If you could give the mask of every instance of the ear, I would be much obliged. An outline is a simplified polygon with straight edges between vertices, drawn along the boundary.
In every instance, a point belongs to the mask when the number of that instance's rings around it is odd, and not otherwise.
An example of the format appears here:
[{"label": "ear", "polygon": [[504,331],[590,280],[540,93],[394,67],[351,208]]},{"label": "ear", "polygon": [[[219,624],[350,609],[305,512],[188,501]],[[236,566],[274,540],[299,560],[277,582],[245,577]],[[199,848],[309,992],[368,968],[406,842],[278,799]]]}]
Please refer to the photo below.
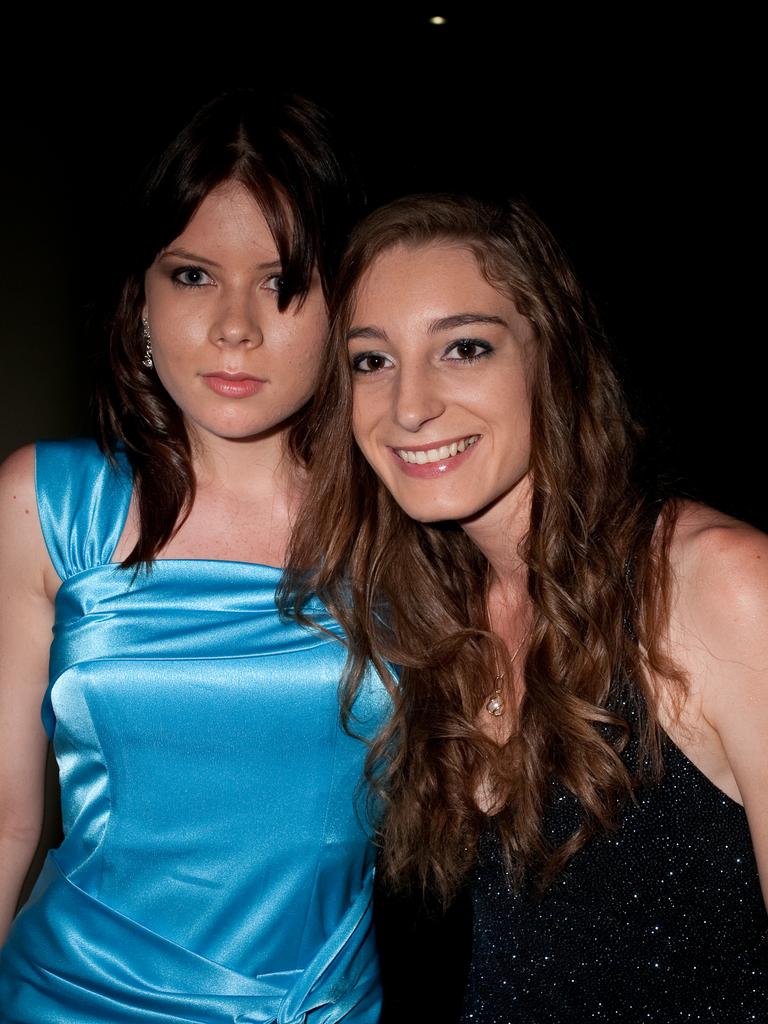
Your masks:
[{"label": "ear", "polygon": [[142,320],[148,320],[148,306],[146,301],[142,307],[141,316]]}]

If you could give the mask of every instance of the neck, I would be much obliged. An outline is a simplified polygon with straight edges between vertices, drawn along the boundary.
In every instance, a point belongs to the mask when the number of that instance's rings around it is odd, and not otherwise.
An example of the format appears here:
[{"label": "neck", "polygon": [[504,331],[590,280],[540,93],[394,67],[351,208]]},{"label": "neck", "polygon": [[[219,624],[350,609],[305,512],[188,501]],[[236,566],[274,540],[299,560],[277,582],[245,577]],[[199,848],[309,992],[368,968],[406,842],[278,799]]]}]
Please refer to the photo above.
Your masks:
[{"label": "neck", "polygon": [[491,566],[491,579],[493,587],[511,595],[524,594],[527,582],[526,567],[518,552],[529,528],[531,494],[529,477],[527,473],[514,488],[490,506],[460,524],[467,535],[485,556]]},{"label": "neck", "polygon": [[259,498],[265,496],[288,495],[297,490],[301,482],[302,472],[292,460],[285,447],[285,431],[275,432],[254,438],[231,439],[202,434],[194,429],[190,429],[194,470],[199,488],[224,491],[246,498]]}]

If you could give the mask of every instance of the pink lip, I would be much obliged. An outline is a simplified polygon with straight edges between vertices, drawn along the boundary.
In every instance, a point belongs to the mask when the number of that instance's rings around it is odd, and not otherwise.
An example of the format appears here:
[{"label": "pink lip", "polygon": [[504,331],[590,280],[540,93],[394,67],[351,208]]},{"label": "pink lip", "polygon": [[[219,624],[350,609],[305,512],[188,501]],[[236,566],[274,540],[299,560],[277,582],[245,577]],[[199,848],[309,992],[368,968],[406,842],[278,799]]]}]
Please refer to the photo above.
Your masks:
[{"label": "pink lip", "polygon": [[240,372],[234,373],[223,371],[217,371],[201,375],[209,388],[217,394],[223,397],[234,398],[244,398],[252,396],[261,389],[265,381],[249,374]]},{"label": "pink lip", "polygon": [[[458,469],[467,459],[482,441],[482,434],[475,443],[467,447],[464,451],[446,459],[431,463],[417,464],[404,462],[397,453],[397,449],[390,447],[390,451],[400,470],[407,476],[424,479],[432,479],[443,476],[448,472]],[[411,451],[424,451],[449,445],[455,441],[462,440],[460,437],[419,446],[402,446],[402,450]]]}]

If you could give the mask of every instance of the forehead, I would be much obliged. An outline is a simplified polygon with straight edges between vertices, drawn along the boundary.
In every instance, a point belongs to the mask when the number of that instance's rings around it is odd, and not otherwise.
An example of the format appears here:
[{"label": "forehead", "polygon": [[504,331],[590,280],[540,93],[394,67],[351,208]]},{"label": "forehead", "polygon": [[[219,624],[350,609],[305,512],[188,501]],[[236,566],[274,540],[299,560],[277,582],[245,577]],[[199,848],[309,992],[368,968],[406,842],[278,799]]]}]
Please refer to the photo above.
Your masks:
[{"label": "forehead", "polygon": [[378,255],[360,279],[356,292],[352,319],[355,324],[391,319],[420,319],[427,320],[470,311],[492,313],[508,318],[518,316],[514,301],[486,279],[473,252],[460,244],[446,241],[419,245],[398,244]]},{"label": "forehead", "polygon": [[209,191],[176,240],[196,240],[223,243],[275,247],[266,218],[259,204],[247,187],[238,181],[229,181]]}]

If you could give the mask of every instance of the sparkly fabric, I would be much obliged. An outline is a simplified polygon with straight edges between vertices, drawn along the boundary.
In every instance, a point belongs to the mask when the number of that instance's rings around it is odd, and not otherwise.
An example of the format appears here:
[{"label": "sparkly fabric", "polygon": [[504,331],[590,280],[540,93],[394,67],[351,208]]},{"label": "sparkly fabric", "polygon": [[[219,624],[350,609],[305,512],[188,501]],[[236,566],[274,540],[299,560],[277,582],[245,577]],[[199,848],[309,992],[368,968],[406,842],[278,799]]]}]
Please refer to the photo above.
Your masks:
[{"label": "sparkly fabric", "polygon": [[[594,840],[575,855],[543,898],[511,892],[505,881],[497,829],[490,819],[483,837],[471,885],[474,916],[472,961],[461,1024],[547,1024],[711,1022],[715,1024],[765,1024],[768,1020],[768,922],[744,809],[720,792],[671,742],[667,744],[665,775],[659,785],[645,789],[625,812],[622,827],[614,834]],[[577,808],[572,796],[557,788],[546,826],[551,837],[559,842],[573,831]]]}]

